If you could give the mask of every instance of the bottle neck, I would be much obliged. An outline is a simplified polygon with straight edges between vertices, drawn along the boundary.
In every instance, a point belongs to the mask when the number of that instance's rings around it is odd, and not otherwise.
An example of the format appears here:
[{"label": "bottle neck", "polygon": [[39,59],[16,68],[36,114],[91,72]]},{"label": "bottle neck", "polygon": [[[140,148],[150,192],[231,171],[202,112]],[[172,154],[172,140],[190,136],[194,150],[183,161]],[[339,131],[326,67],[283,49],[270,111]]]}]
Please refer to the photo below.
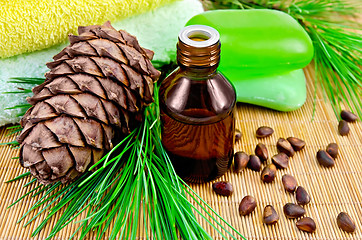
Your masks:
[{"label": "bottle neck", "polygon": [[180,71],[187,72],[187,75],[194,78],[195,79],[200,78],[208,78],[216,74],[218,65],[216,65],[209,67],[188,67],[181,64],[179,64]]},{"label": "bottle neck", "polygon": [[193,69],[196,71],[204,71],[208,69],[215,72],[219,64],[220,58],[220,42],[218,41],[214,44],[207,46],[203,47],[199,47],[191,46],[183,42],[179,39],[177,46],[177,61],[179,66],[181,67]]},{"label": "bottle neck", "polygon": [[218,32],[214,29],[210,27],[201,25],[194,25],[183,28],[179,35],[179,40],[177,44],[177,61],[179,66],[182,71],[186,71],[190,74],[196,77],[201,78],[215,74],[220,60],[220,37]]}]

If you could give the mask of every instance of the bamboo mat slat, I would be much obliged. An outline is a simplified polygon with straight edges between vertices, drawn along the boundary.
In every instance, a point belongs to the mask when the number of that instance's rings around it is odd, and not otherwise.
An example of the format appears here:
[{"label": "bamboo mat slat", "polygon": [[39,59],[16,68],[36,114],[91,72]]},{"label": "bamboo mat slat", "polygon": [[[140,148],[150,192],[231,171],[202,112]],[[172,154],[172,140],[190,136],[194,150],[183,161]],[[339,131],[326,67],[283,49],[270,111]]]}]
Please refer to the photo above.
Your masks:
[{"label": "bamboo mat slat", "polygon": [[[302,108],[294,112],[284,113],[245,104],[238,104],[236,127],[242,131],[243,135],[240,141],[236,145],[236,151],[244,151],[249,154],[253,153],[257,143],[262,142],[267,146],[270,156],[277,153],[276,144],[279,137],[295,136],[305,140],[307,145],[290,160],[289,167],[285,170],[278,170],[275,181],[270,184],[264,184],[260,179],[260,172],[256,172],[246,169],[240,174],[236,174],[231,171],[217,181],[224,180],[231,182],[234,187],[234,194],[229,198],[218,196],[212,191],[212,183],[190,185],[204,200],[248,239],[263,240],[306,239],[325,240],[344,239],[362,239],[362,125],[361,121],[349,125],[351,129],[350,135],[343,137],[338,135],[337,128],[338,122],[330,105],[324,102],[323,96],[318,88],[317,92],[316,109],[314,120],[312,122],[314,89],[313,70],[310,65],[305,71],[307,78],[307,102]],[[26,171],[18,163],[18,159],[10,159],[18,155],[18,149],[12,149],[8,146],[0,146],[0,239],[28,239],[45,215],[41,214],[35,222],[24,228],[21,225],[38,213],[34,211],[20,224],[15,223],[39,197],[33,198],[27,198],[10,209],[6,208],[19,197],[37,184],[24,188],[27,178],[13,183],[3,183]],[[282,208],[287,202],[296,202],[294,195],[284,191],[281,181],[281,176],[286,173],[292,174],[297,179],[298,185],[303,186],[312,197],[311,203],[305,206],[306,214],[315,220],[318,229],[314,234],[309,234],[299,231],[295,225],[296,220],[285,219]],[[336,142],[340,148],[335,167],[327,169],[318,165],[315,155],[319,149],[325,149],[330,142]],[[355,234],[347,234],[339,229],[336,222],[337,214],[342,211],[348,212],[358,226]],[[245,217],[240,217],[238,213],[238,207],[241,200],[246,195],[253,195],[257,201],[257,208],[253,213]],[[280,216],[279,222],[273,226],[262,225],[262,214],[264,207],[269,204],[273,205]],[[275,131],[273,135],[264,139],[256,139],[255,130],[261,125],[271,126]],[[62,230],[54,239],[68,239],[79,225],[71,224]],[[55,216],[41,233],[35,239],[45,239],[59,216]],[[0,143],[15,140],[15,136],[6,136],[9,132],[4,128],[0,128]],[[221,238],[206,223],[199,218],[202,225],[217,239]],[[145,230],[138,230],[140,240],[145,238]],[[95,235],[89,235],[86,239],[93,239]]]}]

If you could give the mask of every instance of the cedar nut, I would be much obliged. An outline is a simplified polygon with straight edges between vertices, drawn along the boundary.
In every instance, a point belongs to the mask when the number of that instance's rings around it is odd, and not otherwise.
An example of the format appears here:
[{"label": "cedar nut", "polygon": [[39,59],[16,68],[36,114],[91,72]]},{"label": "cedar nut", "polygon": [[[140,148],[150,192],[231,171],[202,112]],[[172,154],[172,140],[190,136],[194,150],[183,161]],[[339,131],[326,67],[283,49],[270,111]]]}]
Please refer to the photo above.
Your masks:
[{"label": "cedar nut", "polygon": [[234,172],[236,173],[240,173],[247,165],[249,161],[249,156],[244,152],[236,152],[234,156]]},{"label": "cedar nut", "polygon": [[328,145],[326,149],[326,152],[333,158],[335,159],[337,157],[338,153],[338,145],[335,143],[332,143],[328,144]]},{"label": "cedar nut", "polygon": [[274,131],[272,128],[265,126],[261,126],[263,127],[259,127],[256,131],[256,137],[259,138],[263,138],[271,135],[275,132]]},{"label": "cedar nut", "polygon": [[276,224],[279,219],[279,217],[278,213],[277,213],[272,205],[267,205],[264,209],[263,218],[263,222],[268,225]]},{"label": "cedar nut", "polygon": [[339,121],[338,127],[338,131],[341,136],[345,136],[349,134],[350,130],[350,129],[347,122],[344,120],[340,120],[342,121]]},{"label": "cedar nut", "polygon": [[305,209],[298,205],[293,203],[288,203],[284,205],[283,209],[284,213],[287,218],[297,218],[303,216],[305,213],[306,212]]},{"label": "cedar nut", "polygon": [[311,200],[311,198],[307,192],[303,187],[299,186],[296,191],[296,199],[298,204],[300,205],[304,205],[308,204]]},{"label": "cedar nut", "polygon": [[283,152],[284,153],[290,157],[294,156],[295,152],[291,144],[290,143],[290,142],[283,138],[279,138],[277,142],[277,148],[279,152]]},{"label": "cedar nut", "polygon": [[304,217],[296,222],[296,225],[299,230],[306,232],[311,233],[315,232],[316,228],[316,225],[313,219],[309,217]]},{"label": "cedar nut", "polygon": [[334,166],[335,162],[333,158],[324,150],[319,150],[317,153],[316,157],[317,159],[319,164],[325,167],[330,167]]},{"label": "cedar nut", "polygon": [[258,156],[254,155],[250,155],[248,164],[248,168],[254,171],[255,171],[259,172],[261,169],[261,162]]},{"label": "cedar nut", "polygon": [[240,216],[244,216],[249,214],[254,211],[254,210],[256,207],[256,203],[255,198],[249,195],[248,195],[244,197],[240,203],[239,208],[239,212]]},{"label": "cedar nut", "polygon": [[284,169],[288,167],[289,161],[289,157],[283,152],[281,152],[277,154],[272,157],[272,161],[274,165],[278,168]]},{"label": "cedar nut", "polygon": [[263,143],[258,143],[255,149],[255,155],[259,157],[262,162],[266,161],[267,160],[269,155],[268,156],[268,151],[266,147]]},{"label": "cedar nut", "polygon": [[215,193],[219,194],[220,195],[225,196],[227,197],[232,195],[233,193],[233,188],[231,183],[224,181],[221,181],[213,183],[212,187]]},{"label": "cedar nut", "polygon": [[357,116],[358,115],[356,115],[351,112],[347,110],[342,110],[340,115],[342,119],[348,122],[354,122],[358,119]]},{"label": "cedar nut", "polygon": [[292,193],[294,192],[297,186],[297,182],[295,178],[292,175],[286,174],[282,176],[282,182],[285,190]]},{"label": "cedar nut", "polygon": [[273,182],[275,177],[276,171],[277,170],[275,165],[273,164],[268,164],[262,171],[261,176],[261,180],[264,182],[269,183]]},{"label": "cedar nut", "polygon": [[304,141],[301,139],[294,137],[288,137],[287,140],[292,146],[295,151],[299,151],[304,148],[305,144],[306,145],[305,141]]},{"label": "cedar nut", "polygon": [[350,216],[345,212],[341,212],[337,217],[337,223],[340,229],[349,233],[353,233],[355,231],[356,227],[355,223],[354,222]]}]

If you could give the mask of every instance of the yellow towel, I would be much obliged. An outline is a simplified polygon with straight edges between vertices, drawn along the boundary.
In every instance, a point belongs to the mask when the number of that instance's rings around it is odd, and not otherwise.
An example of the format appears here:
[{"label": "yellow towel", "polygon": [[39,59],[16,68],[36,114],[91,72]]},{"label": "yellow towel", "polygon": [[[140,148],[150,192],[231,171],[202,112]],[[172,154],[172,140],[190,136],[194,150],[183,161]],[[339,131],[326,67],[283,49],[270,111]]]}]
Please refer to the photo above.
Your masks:
[{"label": "yellow towel", "polygon": [[42,49],[58,44],[66,40],[69,33],[75,33],[78,26],[84,25],[101,24],[108,20],[112,21],[122,19],[132,15],[145,12],[163,4],[174,0],[75,0],[11,0],[0,4],[0,58],[10,57],[15,55]]}]

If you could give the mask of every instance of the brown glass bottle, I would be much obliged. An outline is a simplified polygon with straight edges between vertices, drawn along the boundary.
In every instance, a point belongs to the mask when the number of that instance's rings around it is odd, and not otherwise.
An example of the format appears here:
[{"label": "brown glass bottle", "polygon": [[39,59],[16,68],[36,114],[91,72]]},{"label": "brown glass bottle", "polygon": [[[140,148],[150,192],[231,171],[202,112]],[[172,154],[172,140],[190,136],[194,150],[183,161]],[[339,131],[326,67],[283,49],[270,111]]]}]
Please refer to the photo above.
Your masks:
[{"label": "brown glass bottle", "polygon": [[180,33],[177,48],[177,58],[179,67],[162,82],[160,88],[160,105],[162,128],[162,142],[169,155],[177,174],[186,181],[199,183],[215,179],[223,175],[231,165],[233,154],[235,125],[234,112],[236,100],[236,94],[233,86],[224,76],[217,71],[220,57],[220,45],[218,32],[212,28],[200,25],[193,25],[185,28]]}]

